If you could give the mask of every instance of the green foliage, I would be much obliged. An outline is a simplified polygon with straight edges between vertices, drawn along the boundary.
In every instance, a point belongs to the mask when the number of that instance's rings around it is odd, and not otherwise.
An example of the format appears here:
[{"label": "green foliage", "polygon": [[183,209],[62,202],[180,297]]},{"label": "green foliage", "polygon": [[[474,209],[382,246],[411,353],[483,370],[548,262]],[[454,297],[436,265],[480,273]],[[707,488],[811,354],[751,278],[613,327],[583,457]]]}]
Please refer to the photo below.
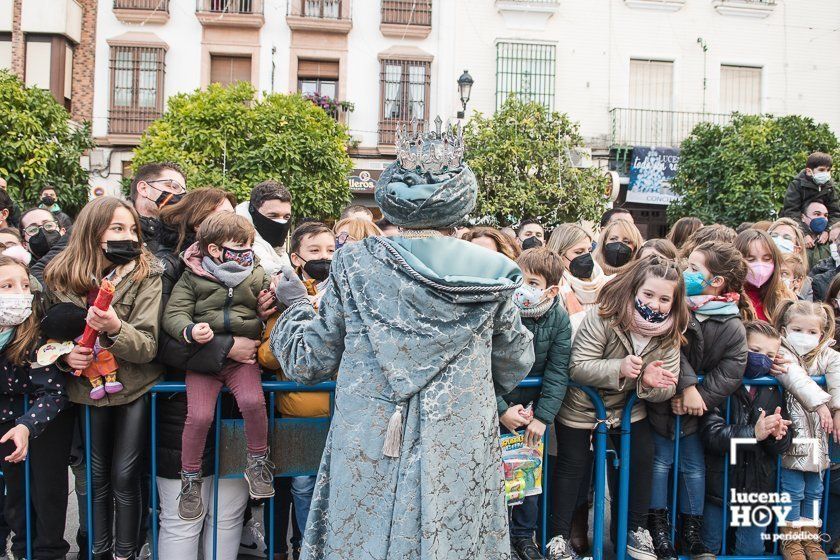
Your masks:
[{"label": "green foliage", "polygon": [[84,151],[93,147],[89,123],[79,126],[69,123],[70,115],[46,90],[26,87],[20,79],[6,71],[0,71],[0,176],[7,178],[9,194],[24,208],[37,205],[40,188],[50,184],[56,188],[62,209],[73,216],[89,199],[88,173],[80,166],[80,158]]},{"label": "green foliage", "polygon": [[478,204],[474,215],[488,218],[494,225],[503,226],[516,224],[523,217],[538,217],[543,224],[549,228],[561,223],[598,219],[605,208],[608,177],[596,168],[581,169],[570,166],[567,150],[584,145],[576,124],[565,114],[550,111],[540,104],[510,96],[500,110],[490,117],[475,113],[465,129],[466,160],[476,175],[479,185]]},{"label": "green foliage", "polygon": [[226,87],[213,84],[205,90],[169,97],[167,112],[149,127],[143,137],[132,162],[134,167],[154,161],[173,161],[184,168],[190,188],[213,186],[233,192],[239,201],[246,199],[255,184],[268,179],[279,180],[292,192],[295,215],[321,219],[334,218],[351,199],[347,178],[353,164],[346,152],[347,133],[345,128],[312,103],[299,95],[272,94],[256,100],[254,88],[245,82]]},{"label": "green foliage", "polygon": [[[780,214],[787,185],[804,167],[808,155],[815,151],[832,152],[836,162],[840,154],[837,138],[826,124],[816,124],[811,118],[796,116],[779,117],[752,115],[736,115],[727,127],[703,122],[695,127],[690,137],[682,143],[678,173],[673,182],[672,189],[683,198],[668,207],[669,220],[673,222],[684,216],[696,216],[706,223],[720,223],[735,227],[741,223],[772,219]],[[840,176],[836,164],[834,170],[835,180]]]}]

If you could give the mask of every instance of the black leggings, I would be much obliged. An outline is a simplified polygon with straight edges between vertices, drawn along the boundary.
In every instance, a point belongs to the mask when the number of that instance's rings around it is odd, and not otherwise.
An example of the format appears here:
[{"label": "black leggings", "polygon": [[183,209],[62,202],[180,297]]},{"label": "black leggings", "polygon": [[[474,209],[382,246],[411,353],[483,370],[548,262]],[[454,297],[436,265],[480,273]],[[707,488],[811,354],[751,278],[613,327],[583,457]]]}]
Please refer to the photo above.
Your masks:
[{"label": "black leggings", "polygon": [[[558,455],[551,487],[552,512],[551,527],[551,536],[562,535],[566,540],[570,537],[572,518],[578,502],[579,491],[591,467],[593,453],[590,449],[590,436],[593,432],[588,429],[580,429],[564,426],[558,420],[555,424],[557,436]],[[628,531],[647,526],[647,515],[650,502],[653,455],[653,444],[648,419],[643,419],[632,424],[629,493],[629,509]],[[607,470],[613,503],[617,505],[618,493],[618,469],[609,468],[609,460]],[[620,448],[620,433],[610,433],[610,439],[615,450]]]},{"label": "black leggings", "polygon": [[90,407],[91,435],[91,466],[92,488],[87,490],[92,494],[93,549],[95,554],[107,553],[113,544],[114,555],[120,558],[131,558],[137,549],[142,513],[141,486],[142,474],[146,467],[145,454],[150,417],[147,397],[144,396],[128,404],[108,407]]}]

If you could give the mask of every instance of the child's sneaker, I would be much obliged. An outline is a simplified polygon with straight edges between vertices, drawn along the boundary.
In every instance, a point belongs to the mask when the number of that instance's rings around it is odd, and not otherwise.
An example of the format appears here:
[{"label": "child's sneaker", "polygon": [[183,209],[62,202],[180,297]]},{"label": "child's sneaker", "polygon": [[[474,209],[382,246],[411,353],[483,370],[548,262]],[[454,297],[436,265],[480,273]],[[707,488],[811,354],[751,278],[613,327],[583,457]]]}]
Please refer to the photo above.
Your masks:
[{"label": "child's sneaker", "polygon": [[248,484],[250,496],[254,499],[260,499],[273,497],[275,493],[273,483],[275,465],[268,458],[268,452],[262,456],[256,457],[249,455],[244,476]]},{"label": "child's sneaker", "polygon": [[202,517],[204,513],[201,491],[202,489],[202,478],[200,473],[189,474],[181,472],[182,489],[179,495],[179,504],[178,509],[179,517],[186,521],[193,521]]},{"label": "child's sneaker", "polygon": [[648,529],[639,528],[635,531],[628,531],[626,548],[628,556],[637,560],[657,560],[656,552],[653,546],[653,541]]},{"label": "child's sneaker", "polygon": [[534,542],[532,538],[519,538],[517,539],[511,539],[511,545],[512,551],[521,560],[545,560],[539,549]]},{"label": "child's sneaker", "polygon": [[104,385],[100,384],[92,388],[89,395],[92,400],[100,400],[106,396],[106,390]]},{"label": "child's sneaker", "polygon": [[113,394],[122,391],[124,387],[123,384],[118,381],[107,381],[104,386],[104,389],[107,394]]},{"label": "child's sneaker", "polygon": [[549,560],[578,560],[580,558],[571,545],[563,536],[559,535],[550,540],[546,548],[546,558]]}]

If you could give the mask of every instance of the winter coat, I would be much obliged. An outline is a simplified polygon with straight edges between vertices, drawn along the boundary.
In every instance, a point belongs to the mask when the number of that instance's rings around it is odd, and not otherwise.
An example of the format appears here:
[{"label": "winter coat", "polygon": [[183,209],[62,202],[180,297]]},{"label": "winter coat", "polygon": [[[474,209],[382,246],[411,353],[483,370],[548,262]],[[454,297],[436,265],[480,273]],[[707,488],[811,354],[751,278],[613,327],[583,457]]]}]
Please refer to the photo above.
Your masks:
[{"label": "winter coat", "polygon": [[[176,338],[169,335],[165,330],[161,329],[158,344],[157,362],[179,372],[188,370],[209,373],[219,373],[224,366],[234,341],[232,335],[224,333],[214,333],[213,340],[201,345],[187,343],[183,337]],[[177,242],[177,233],[163,225],[159,232],[159,251],[155,254],[163,268],[162,279],[162,303],[161,308],[165,310],[173,289],[185,269],[185,264],[175,249]]]},{"label": "winter coat", "polygon": [[[840,410],[840,355],[833,350],[827,347],[820,352],[810,367],[806,369],[794,351],[784,342],[782,354],[795,362],[788,365],[788,373],[776,376],[785,389],[788,410],[797,438],[816,439],[819,448],[816,453],[811,442],[793,443],[782,457],[782,467],[789,469],[807,472],[821,472],[829,466],[829,445],[827,433],[822,430],[816,409],[825,403],[832,410]],[[811,377],[825,374],[828,392],[821,389]]]},{"label": "winter coat", "polygon": [[[157,353],[161,307],[161,270],[158,262],[153,260],[150,275],[137,282],[132,277],[132,266],[128,267],[116,281],[115,292],[111,305],[123,323],[120,330],[114,338],[101,334],[98,340],[102,348],[111,351],[118,363],[118,378],[124,387],[121,391],[107,395],[99,400],[92,400],[89,395],[91,387],[87,378],[67,375],[67,388],[70,400],[75,403],[96,406],[112,406],[130,403],[142,396],[159,380],[163,367],[153,362]],[[47,296],[50,305],[62,302],[68,302],[83,308],[88,308],[87,295],[50,291]]]},{"label": "winter coat", "polygon": [[[789,419],[785,398],[779,388],[774,386],[758,386],[755,397],[750,397],[748,388],[743,385],[731,395],[728,411],[729,419],[727,423],[727,406],[725,402],[712,409],[700,419],[700,432],[705,450],[706,480],[706,501],[723,506],[724,472],[726,466],[726,454],[731,453],[731,440],[735,438],[755,438],[755,425],[763,411],[769,416],[780,406],[783,419]],[[787,451],[794,436],[794,429],[789,429],[784,438],[777,440],[772,436],[754,445],[738,445],[736,464],[729,466],[729,487],[740,492],[768,493],[776,491],[777,462],[779,455]]]},{"label": "winter coat", "polygon": [[[451,237],[415,238],[374,237],[346,246],[335,254],[326,291],[316,313],[308,300],[289,307],[278,320],[271,334],[271,348],[288,378],[310,384],[329,379],[337,372],[335,409],[314,491],[301,557],[310,560],[396,560],[426,558],[440,560],[510,560],[507,508],[503,491],[496,394],[507,394],[522,380],[535,362],[531,334],[523,325],[510,295],[521,282],[521,272],[514,263],[502,255]],[[399,458],[385,456],[382,451],[390,421],[402,420]]]},{"label": "winter coat", "polygon": [[[720,405],[740,386],[746,365],[747,355],[747,346],[745,329],[739,315],[721,316],[708,316],[703,322],[699,321],[696,314],[692,313],[687,329],[684,335],[687,341],[681,349],[680,374],[676,392],[680,393],[690,386],[696,386],[706,406],[708,411]],[[674,434],[675,417],[672,413],[670,402],[655,403],[649,402],[647,407],[651,426],[659,435],[672,439]],[[681,419],[681,436],[686,436],[696,433],[699,428],[699,416],[683,415]],[[699,374],[705,377],[702,381],[698,381]]]},{"label": "winter coat", "polygon": [[832,224],[840,220],[840,209],[832,180],[823,185],[817,185],[809,175],[804,170],[788,184],[783,207],[780,217],[788,217],[798,222],[801,218],[810,203],[819,201],[828,208],[829,223]]},{"label": "winter coat", "polygon": [[[259,232],[255,231],[255,238],[252,247],[261,265],[265,270],[267,275],[272,276],[276,274],[285,266],[291,267],[290,257],[286,253],[284,247],[274,248],[269,242],[262,238]],[[249,201],[244,201],[236,206],[235,210],[237,214],[244,217],[253,222],[252,216],[249,211]]]},{"label": "winter coat", "polygon": [[521,318],[522,324],[535,335],[533,343],[535,356],[534,364],[528,375],[542,377],[542,387],[517,388],[506,395],[497,397],[498,412],[501,417],[510,405],[519,404],[526,405],[530,402],[534,402],[534,418],[547,425],[552,425],[565,396],[569,380],[568,368],[571,351],[571,327],[568,315],[556,297],[554,303],[540,318]]},{"label": "winter coat", "polygon": [[[588,312],[576,334],[572,349],[570,371],[571,379],[581,385],[589,386],[597,390],[607,409],[607,422],[612,427],[619,425],[626,401],[633,392],[637,393],[639,400],[634,406],[631,413],[631,423],[644,419],[648,415],[643,401],[662,402],[669,400],[676,392],[675,385],[665,389],[644,387],[641,374],[636,380],[620,377],[620,362],[628,355],[636,354],[630,333],[611,325],[611,319],[599,317],[597,307]],[[557,419],[564,425],[580,429],[593,429],[596,424],[595,410],[589,398],[580,387],[572,387],[568,389]],[[665,346],[663,337],[653,337],[641,353],[645,366],[656,361],[664,361],[663,369],[680,374],[680,350],[678,346]]]},{"label": "winter coat", "polygon": [[159,250],[159,233],[162,226],[160,220],[156,217],[150,217],[140,216],[140,223],[144,244],[149,251],[154,254]]},{"label": "winter coat", "polygon": [[840,266],[837,266],[833,258],[828,258],[821,261],[812,268],[809,274],[812,281],[813,297],[813,301],[824,301],[832,280],[840,271]]},{"label": "winter coat", "polygon": [[[30,437],[35,438],[41,434],[48,424],[60,412],[70,405],[65,388],[65,375],[54,365],[43,367],[32,367],[28,364],[18,365],[11,363],[4,352],[0,350],[0,423],[4,423],[14,421],[15,425],[24,425],[29,429]],[[24,400],[28,397],[27,409],[24,413]],[[44,339],[39,345],[46,343]]]},{"label": "winter coat", "polygon": [[198,245],[194,244],[187,249],[182,257],[187,267],[173,289],[162,322],[163,329],[173,338],[192,339],[184,335],[185,330],[198,323],[208,323],[214,333],[225,333],[259,340],[262,333],[263,324],[257,313],[257,300],[261,291],[269,287],[269,279],[260,265],[255,263],[251,275],[234,288],[228,288],[203,268],[201,264],[202,257]]},{"label": "winter coat", "polygon": [[[807,252],[809,267],[825,259],[831,259],[831,254],[830,243],[826,243],[820,244],[815,242],[814,248],[807,249]],[[809,234],[816,237],[813,233]]]}]

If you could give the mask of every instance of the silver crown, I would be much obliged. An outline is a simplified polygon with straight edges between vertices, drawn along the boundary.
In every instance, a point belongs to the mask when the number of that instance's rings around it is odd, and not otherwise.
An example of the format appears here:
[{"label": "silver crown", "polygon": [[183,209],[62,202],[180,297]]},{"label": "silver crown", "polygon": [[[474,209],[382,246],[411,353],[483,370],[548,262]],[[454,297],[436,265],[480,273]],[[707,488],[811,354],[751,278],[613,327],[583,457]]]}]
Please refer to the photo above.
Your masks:
[{"label": "silver crown", "polygon": [[460,124],[453,126],[448,121],[446,127],[442,130],[443,121],[439,115],[434,121],[435,131],[429,130],[428,124],[419,124],[415,118],[409,123],[398,125],[396,131],[396,140],[395,145],[397,158],[401,167],[407,171],[413,171],[419,174],[429,173],[438,174],[449,172],[461,166],[464,153],[462,130]]}]

